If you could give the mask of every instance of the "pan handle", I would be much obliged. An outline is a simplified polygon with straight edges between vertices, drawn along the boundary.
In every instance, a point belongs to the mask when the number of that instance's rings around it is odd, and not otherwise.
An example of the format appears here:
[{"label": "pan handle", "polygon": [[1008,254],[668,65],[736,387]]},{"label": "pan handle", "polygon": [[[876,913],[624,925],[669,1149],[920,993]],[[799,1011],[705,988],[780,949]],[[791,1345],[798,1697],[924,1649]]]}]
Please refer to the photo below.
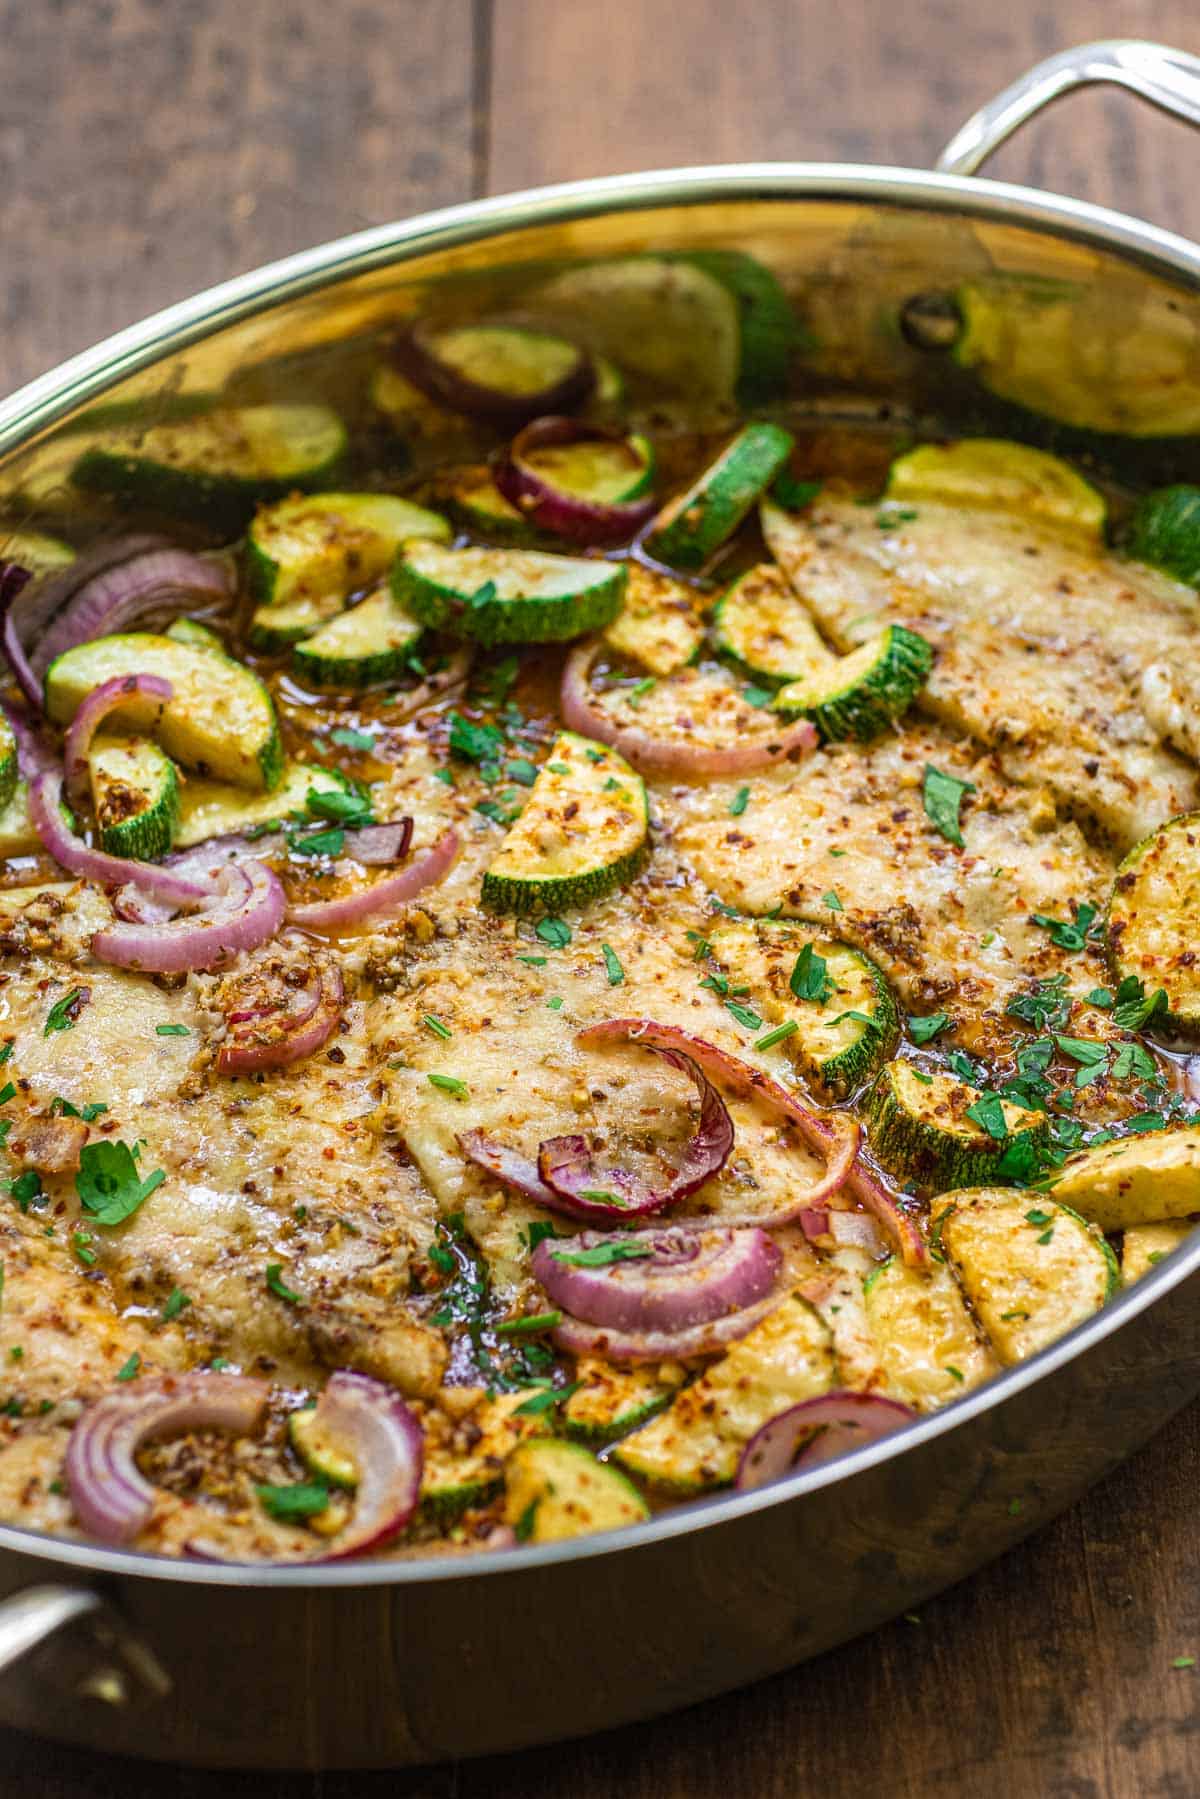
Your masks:
[{"label": "pan handle", "polygon": [[19,1674],[22,1663],[41,1648],[51,1658],[44,1668],[39,1666],[38,1678],[56,1680],[75,1696],[122,1708],[137,1701],[163,1697],[170,1689],[170,1679],[152,1651],[135,1634],[102,1595],[88,1588],[48,1584],[23,1589],[0,1601],[0,1675]]},{"label": "pan handle", "polygon": [[935,164],[938,172],[962,176],[972,175],[1024,123],[1064,95],[1084,86],[1100,83],[1116,84],[1169,114],[1200,127],[1200,58],[1157,43],[1113,38],[1069,48],[1039,63],[974,114],[948,143]]}]

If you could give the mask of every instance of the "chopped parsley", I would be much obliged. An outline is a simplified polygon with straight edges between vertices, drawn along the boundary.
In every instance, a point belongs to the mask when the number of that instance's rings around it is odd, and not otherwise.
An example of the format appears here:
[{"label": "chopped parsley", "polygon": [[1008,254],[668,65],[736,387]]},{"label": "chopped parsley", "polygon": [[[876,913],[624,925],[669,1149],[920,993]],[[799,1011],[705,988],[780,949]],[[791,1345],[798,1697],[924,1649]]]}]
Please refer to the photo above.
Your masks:
[{"label": "chopped parsley", "polygon": [[544,967],[547,963],[547,958],[543,956],[523,955],[518,955],[515,960],[533,967]]},{"label": "chopped parsley", "polygon": [[344,849],[345,831],[339,827],[304,835],[298,832],[290,832],[287,837],[287,844],[290,851],[298,855],[339,857]]},{"label": "chopped parsley", "polygon": [[628,703],[635,708],[643,697],[653,690],[657,683],[656,676],[647,676],[638,680],[626,691],[625,696]]},{"label": "chopped parsley", "polygon": [[192,1035],[189,1027],[179,1023],[160,1023],[155,1026],[157,1036],[163,1037],[184,1037]]},{"label": "chopped parsley", "polygon": [[467,1083],[456,1077],[430,1071],[427,1075],[428,1082],[437,1089],[457,1099],[465,1099],[469,1097],[469,1088]]},{"label": "chopped parsley", "polygon": [[376,740],[371,733],[347,727],[339,727],[330,732],[330,737],[332,742],[342,747],[357,751],[369,751],[374,748]]},{"label": "chopped parsley", "polygon": [[[536,780],[538,771],[535,765],[526,758],[520,757],[507,762],[505,771],[507,778],[525,787],[532,787]],[[563,773],[570,772],[561,765],[557,765],[558,771]]]},{"label": "chopped parsley", "polygon": [[757,1030],[764,1022],[760,1016],[750,1008],[742,1005],[732,999],[728,999],[724,1002],[727,1009],[737,1022],[748,1030]]},{"label": "chopped parsley", "polygon": [[546,1385],[514,1409],[514,1415],[539,1415],[548,1411],[558,1404],[568,1399],[579,1387],[582,1383],[574,1382],[558,1388]]},{"label": "chopped parsley", "polygon": [[176,1287],[169,1296],[162,1309],[160,1316],[164,1322],[170,1322],[179,1317],[186,1308],[192,1304],[191,1297]]},{"label": "chopped parsley", "polygon": [[115,1376],[116,1380],[126,1382],[135,1378],[139,1373],[141,1366],[140,1354],[135,1351],[130,1356]]},{"label": "chopped parsley", "polygon": [[434,1014],[424,1014],[421,1021],[431,1033],[443,1040],[449,1040],[452,1036],[452,1032],[448,1026]]},{"label": "chopped parsley", "polygon": [[62,1095],[54,1097],[50,1110],[62,1116],[80,1118],[86,1123],[90,1123],[109,1110],[105,1102],[90,1102],[81,1109],[76,1107]]},{"label": "chopped parsley", "polygon": [[525,1334],[532,1334],[553,1328],[561,1323],[563,1315],[561,1311],[554,1310],[536,1314],[524,1316],[503,1322],[496,1327],[496,1335],[501,1337]]},{"label": "chopped parsley", "polygon": [[265,1283],[268,1290],[277,1297],[292,1305],[303,1306],[307,1303],[303,1295],[287,1286],[282,1276],[282,1264],[272,1263],[267,1266],[265,1272]]},{"label": "chopped parsley", "polygon": [[91,989],[87,987],[74,987],[52,1006],[44,1023],[43,1036],[72,1029],[80,1013],[91,997]]},{"label": "chopped parsley", "polygon": [[122,1140],[103,1139],[81,1148],[79,1169],[75,1177],[75,1188],[84,1209],[97,1224],[113,1227],[134,1214],[144,1202],[166,1179],[165,1171],[159,1168],[143,1178],[137,1164],[140,1146],[131,1147]]},{"label": "chopped parsley", "polygon": [[556,1011],[561,1010],[564,1002],[562,996],[551,996],[545,1001],[548,1008]]},{"label": "chopped parsley", "polygon": [[449,745],[451,754],[461,759],[481,764],[498,762],[505,743],[504,733],[495,725],[471,722],[457,711],[450,716]]},{"label": "chopped parsley", "polygon": [[538,921],[534,932],[540,940],[555,949],[565,948],[572,940],[572,933],[570,928],[562,919],[546,917]]},{"label": "chopped parsley", "polygon": [[607,942],[601,944],[609,986],[617,986],[623,984],[625,977],[623,966],[615,952]]},{"label": "chopped parsley", "polygon": [[92,1240],[90,1233],[78,1229],[73,1235],[71,1241],[71,1248],[76,1257],[83,1266],[90,1268],[94,1266],[97,1260],[96,1252],[90,1247]]},{"label": "chopped parsley", "polygon": [[322,819],[354,829],[361,828],[373,822],[371,802],[366,792],[358,787],[351,789],[338,787],[330,789],[309,788],[305,801],[306,811],[311,818]]},{"label": "chopped parsley", "polygon": [[742,697],[747,705],[757,708],[763,708],[771,706],[774,696],[773,691],[756,685],[749,685],[743,689]]},{"label": "chopped parsley", "polygon": [[816,953],[812,944],[807,942],[799,953],[789,978],[789,988],[797,999],[823,1005],[834,991],[834,983],[828,975],[826,960]]},{"label": "chopped parsley", "polygon": [[501,827],[508,827],[519,815],[519,809],[507,807],[495,800],[488,798],[482,798],[475,802],[473,810]]},{"label": "chopped parsley", "polygon": [[822,897],[821,904],[833,912],[843,912],[844,908],[836,890],[828,890]]},{"label": "chopped parsley", "polygon": [[653,1253],[650,1247],[631,1238],[602,1243],[583,1249],[559,1249],[552,1252],[555,1260],[567,1266],[594,1267],[607,1266],[620,1261],[646,1258]]},{"label": "chopped parsley", "polygon": [[945,840],[959,847],[965,847],[960,822],[960,810],[963,797],[976,791],[975,784],[959,780],[927,763],[924,771],[923,802],[926,815],[934,827]]},{"label": "chopped parsley", "polygon": [[792,1019],[782,1023],[752,1045],[758,1051],[764,1051],[774,1047],[797,1032],[798,1026],[796,1020]]},{"label": "chopped parsley", "polygon": [[329,1488],[323,1482],[315,1481],[285,1485],[260,1484],[256,1486],[256,1494],[264,1510],[273,1518],[279,1521],[303,1520],[319,1515],[328,1509],[330,1498]]},{"label": "chopped parsley", "polygon": [[30,1204],[42,1196],[43,1190],[40,1174],[34,1169],[29,1169],[16,1176],[10,1183],[10,1191],[22,1213],[27,1212]]},{"label": "chopped parsley", "polygon": [[928,1043],[944,1030],[949,1023],[949,1015],[943,1011],[924,1016],[910,1016],[907,1020],[908,1031],[913,1043],[919,1046]]},{"label": "chopped parsley", "polygon": [[1004,1112],[1003,1102],[998,1093],[986,1092],[965,1111],[967,1116],[996,1141],[1003,1141],[1009,1134]]},{"label": "chopped parsley", "polygon": [[1065,990],[1066,974],[1060,974],[1043,981],[1034,983],[1031,988],[1010,998],[1006,1007],[1006,1014],[1028,1024],[1038,1031],[1054,1030],[1066,1022],[1070,1012],[1070,1000]]},{"label": "chopped parsley", "polygon": [[739,817],[743,815],[747,808],[750,797],[750,789],[748,785],[742,785],[729,805],[728,811],[731,816]]},{"label": "chopped parsley", "polygon": [[468,607],[473,610],[481,609],[492,603],[497,598],[497,586],[493,580],[487,580],[471,594],[467,596],[465,602]]},{"label": "chopped parsley", "polygon": [[1061,920],[1042,914],[1032,914],[1032,922],[1047,930],[1054,946],[1077,953],[1086,947],[1088,933],[1096,914],[1096,907],[1081,903],[1076,909],[1075,920]]}]

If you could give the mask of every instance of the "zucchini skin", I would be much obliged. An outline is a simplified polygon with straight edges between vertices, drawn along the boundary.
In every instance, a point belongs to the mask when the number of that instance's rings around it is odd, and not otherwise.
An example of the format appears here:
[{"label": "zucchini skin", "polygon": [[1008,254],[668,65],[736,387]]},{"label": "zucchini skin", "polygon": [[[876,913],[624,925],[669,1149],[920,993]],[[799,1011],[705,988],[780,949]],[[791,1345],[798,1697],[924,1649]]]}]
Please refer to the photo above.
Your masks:
[{"label": "zucchini skin", "polygon": [[[773,707],[788,716],[806,716],[827,742],[850,740],[867,742],[892,726],[903,715],[925,683],[933,664],[933,649],[924,637],[895,623],[861,649],[839,659],[832,668],[779,689]],[[863,660],[868,646],[874,649],[873,659],[858,673],[846,665]],[[824,698],[820,697],[822,686],[829,688]]]},{"label": "zucchini skin", "polygon": [[1125,547],[1131,556],[1193,587],[1200,585],[1200,487],[1180,483],[1145,495],[1138,502],[1131,518]]},{"label": "zucchini skin", "polygon": [[[1135,844],[1117,868],[1105,918],[1105,940],[1109,963],[1118,981],[1130,975],[1145,981],[1148,993],[1161,986],[1166,991],[1169,1023],[1179,1035],[1194,1041],[1200,1038],[1200,975],[1191,962],[1193,934],[1187,922],[1200,882],[1200,810],[1176,816]],[[1164,913],[1164,895],[1149,893],[1139,902],[1138,888],[1152,872],[1151,859],[1157,857],[1171,870],[1162,883],[1170,887],[1177,920],[1174,940],[1166,939],[1160,952],[1152,956],[1137,949],[1145,928],[1152,930]],[[1171,869],[1169,854],[1172,848],[1187,850],[1191,885],[1181,889],[1181,881],[1189,870]],[[1149,927],[1140,922],[1144,913]]]},{"label": "zucchini skin", "polygon": [[7,808],[15,793],[18,780],[18,758],[15,737],[7,720],[0,714],[0,812]]},{"label": "zucchini skin", "polygon": [[[956,1104],[945,1128],[915,1114],[905,1102],[899,1085],[910,1065],[894,1061],[882,1069],[866,1099],[872,1152],[884,1167],[901,1178],[912,1179],[936,1189],[982,1187],[996,1184],[996,1164],[1016,1132],[1001,1140],[991,1139],[968,1119],[973,1136],[965,1139],[948,1127],[981,1095],[961,1081],[952,1083]],[[1019,1132],[1041,1148],[1050,1146],[1050,1123],[1045,1114],[1031,1113]],[[946,1078],[935,1076],[944,1091]]]},{"label": "zucchini skin", "polygon": [[[292,648],[292,666],[298,677],[317,689],[356,691],[397,680],[407,668],[411,654],[422,635],[421,628],[401,612],[386,584]],[[347,627],[357,618],[361,621],[368,607],[372,610],[365,635],[378,637],[378,648],[362,648],[357,654],[337,654]],[[379,614],[378,631],[374,629],[375,614]]]},{"label": "zucchini skin", "polygon": [[662,510],[645,539],[645,548],[656,561],[687,571],[698,571],[736,530],[786,462],[795,443],[790,433],[771,423],[756,423],[745,426],[691,487]]},{"label": "zucchini skin", "polygon": [[534,548],[546,541],[523,514],[509,503],[494,485],[489,468],[482,464],[478,469],[465,470],[452,482],[445,499],[448,510],[465,529],[504,546]]},{"label": "zucchini skin", "polygon": [[[179,828],[181,807],[178,775],[174,763],[153,744],[146,744],[144,748],[157,776],[157,791],[151,793],[139,786],[135,789],[150,801],[144,808],[108,823],[104,822],[103,793],[93,777],[93,793],[96,804],[98,831],[101,849],[111,854],[145,860],[157,860],[172,848]],[[101,742],[94,747],[101,752],[106,746]],[[135,791],[134,783],[129,782],[129,791]]]},{"label": "zucchini skin", "polygon": [[[720,655],[745,676],[774,690],[809,676],[814,670],[835,664],[836,658],[823,642],[802,601],[797,597],[778,565],[763,562],[745,572],[724,591],[713,610],[711,621],[714,647]],[[784,619],[780,621],[780,638],[786,632],[792,641],[782,647],[795,662],[787,671],[767,665],[769,656],[746,640],[746,625],[753,629],[756,615],[761,618],[764,600],[768,615],[782,604]]]},{"label": "zucchini skin", "polygon": [[614,620],[621,608],[627,577],[623,565],[597,563],[595,567],[611,569],[611,578],[573,594],[505,600],[497,597],[481,605],[467,606],[464,595],[415,569],[401,554],[393,569],[391,579],[393,594],[425,626],[484,644],[485,648],[505,644],[562,642],[603,629]]},{"label": "zucchini skin", "polygon": [[650,854],[650,841],[644,840],[639,846],[602,867],[583,874],[552,879],[524,881],[486,871],[482,879],[481,902],[486,911],[527,916],[542,913],[554,914],[564,909],[583,909],[633,881],[643,869]]}]

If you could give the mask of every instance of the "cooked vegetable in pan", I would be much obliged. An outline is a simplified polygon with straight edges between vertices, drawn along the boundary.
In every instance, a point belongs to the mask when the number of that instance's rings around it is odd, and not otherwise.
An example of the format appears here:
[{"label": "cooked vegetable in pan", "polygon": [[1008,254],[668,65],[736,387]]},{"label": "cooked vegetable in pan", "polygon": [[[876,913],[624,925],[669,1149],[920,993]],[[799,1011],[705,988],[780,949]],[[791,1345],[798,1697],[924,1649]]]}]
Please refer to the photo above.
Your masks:
[{"label": "cooked vegetable in pan", "polygon": [[[1200,1213],[1200,975],[1200,491],[1120,494],[1045,449],[996,438],[904,444],[864,425],[815,429],[778,404],[798,332],[785,296],[757,262],[719,254],[636,255],[544,278],[519,316],[410,320],[368,370],[366,434],[300,390],[268,405],[212,404],[141,430],[114,420],[74,435],[79,518],[13,519],[0,576],[9,685],[0,732],[0,1518],[170,1555],[272,1563],[514,1547],[623,1527],[721,1487],[752,1488],[890,1436],[1048,1346],[1174,1252]],[[987,368],[985,287],[942,308],[960,369]],[[665,392],[700,396],[704,428],[672,418]]]}]

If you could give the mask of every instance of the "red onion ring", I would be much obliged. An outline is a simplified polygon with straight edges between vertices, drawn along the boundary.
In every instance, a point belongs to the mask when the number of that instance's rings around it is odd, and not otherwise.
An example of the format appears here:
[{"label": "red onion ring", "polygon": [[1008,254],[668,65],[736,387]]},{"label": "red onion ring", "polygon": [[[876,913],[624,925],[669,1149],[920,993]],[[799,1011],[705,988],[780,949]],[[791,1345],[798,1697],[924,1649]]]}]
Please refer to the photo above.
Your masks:
[{"label": "red onion ring", "polygon": [[815,728],[804,718],[775,731],[773,735],[721,748],[659,737],[639,726],[618,724],[594,701],[588,685],[591,666],[603,646],[598,638],[577,646],[567,657],[562,677],[560,707],[566,728],[611,746],[643,774],[654,776],[686,776],[696,778],[730,778],[780,765],[816,748],[819,739]]},{"label": "red onion ring", "polygon": [[214,889],[170,869],[136,859],[115,856],[90,848],[66,823],[61,813],[63,777],[57,769],[47,769],[33,779],[29,792],[30,815],[38,837],[49,854],[70,873],[107,887],[119,887],[132,881],[149,899],[175,906],[199,904],[213,897]]},{"label": "red onion ring", "polygon": [[333,900],[292,905],[287,908],[288,921],[316,930],[337,930],[356,926],[368,918],[373,919],[406,903],[425,888],[442,880],[449,871],[458,853],[459,839],[456,831],[450,827],[427,852],[398,874],[386,877]]},{"label": "red onion ring", "polygon": [[786,1475],[790,1470],[814,1467],[886,1436],[915,1420],[918,1414],[909,1406],[876,1394],[839,1389],[802,1402],[777,1414],[756,1432],[742,1452],[735,1484],[738,1491],[754,1490]]},{"label": "red onion ring", "polygon": [[[648,1047],[691,1079],[700,1097],[700,1115],[697,1127],[686,1145],[679,1165],[666,1187],[654,1188],[623,1169],[599,1169],[584,1136],[575,1134],[546,1139],[539,1146],[537,1170],[541,1181],[556,1195],[556,1210],[580,1219],[610,1221],[657,1213],[691,1194],[721,1170],[733,1149],[733,1124],[719,1094],[694,1059],[679,1049],[649,1042]],[[603,1190],[614,1191],[613,1201],[602,1201],[586,1195]]]},{"label": "red onion ring", "polygon": [[861,1143],[861,1127],[848,1113],[820,1114],[773,1080],[731,1054],[677,1026],[658,1024],[648,1019],[628,1018],[605,1021],[582,1029],[576,1040],[581,1044],[626,1041],[672,1049],[680,1049],[708,1073],[725,1080],[739,1095],[764,1100],[796,1124],[807,1146],[826,1158],[826,1172],[814,1185],[795,1194],[788,1205],[771,1214],[721,1219],[728,1226],[759,1225],[767,1228],[796,1221],[804,1212],[820,1209],[822,1201],[851,1182]]},{"label": "red onion ring", "polygon": [[229,1014],[227,1034],[216,1055],[216,1069],[221,1074],[237,1075],[288,1067],[321,1049],[337,1029],[345,997],[344,982],[339,968],[321,968],[304,994],[302,1006],[293,1012],[279,1008]]},{"label": "red onion ring", "polygon": [[555,485],[528,461],[531,451],[581,442],[628,443],[623,431],[588,424],[563,416],[536,417],[515,439],[507,453],[493,465],[493,483],[507,501],[541,529],[586,546],[628,541],[657,508],[653,497],[622,502],[594,501]]},{"label": "red onion ring", "polygon": [[206,601],[225,601],[233,591],[229,565],[186,550],[155,545],[94,573],[79,586],[77,562],[71,566],[78,579],[71,596],[62,606],[29,655],[30,668],[39,680],[56,657],[76,645],[126,629],[128,625],[148,612],[172,606],[176,611]]},{"label": "red onion ring", "polygon": [[25,653],[18,628],[17,601],[28,588],[32,578],[32,572],[16,562],[4,561],[0,563],[0,613],[2,617],[0,633],[4,654],[25,698],[36,710],[41,711],[43,704],[41,683],[31,668]]},{"label": "red onion ring", "polygon": [[0,709],[13,733],[17,751],[19,773],[22,779],[31,780],[48,769],[58,767],[58,759],[55,753],[42,739],[22,707],[0,700]]},{"label": "red onion ring", "polygon": [[153,1509],[157,1490],[137,1470],[135,1454],[146,1441],[194,1430],[215,1429],[241,1436],[252,1432],[260,1422],[270,1392],[266,1383],[246,1377],[213,1372],[145,1378],[111,1391],[88,1408],[74,1425],[66,1452],[65,1473],[70,1496],[81,1525],[92,1536],[110,1544],[128,1543],[147,1525]]},{"label": "red onion ring", "polygon": [[[762,1230],[668,1228],[630,1233],[582,1233],[570,1239],[543,1239],[535,1248],[530,1268],[551,1299],[576,1321],[626,1332],[679,1331],[708,1323],[757,1303],[771,1293],[782,1259],[781,1251]],[[600,1266],[577,1266],[561,1258],[607,1245],[624,1249],[626,1257]],[[648,1252],[631,1258],[630,1249]]]},{"label": "red onion ring", "polygon": [[117,922],[94,934],[91,951],[101,961],[150,973],[174,973],[211,970],[230,960],[236,953],[255,949],[279,932],[286,908],[286,897],[277,876],[263,863],[249,861],[223,870],[220,891],[206,893],[202,910],[164,922]]},{"label": "red onion ring", "polygon": [[574,1355],[602,1354],[623,1363],[681,1360],[720,1353],[732,1342],[744,1336],[776,1307],[779,1298],[773,1297],[740,1311],[702,1325],[673,1332],[623,1332],[587,1324],[567,1317],[549,1333],[557,1348]]},{"label": "red onion ring", "polygon": [[88,755],[93,737],[103,719],[133,695],[140,695],[159,700],[163,705],[173,697],[174,689],[169,681],[157,675],[133,674],[111,678],[91,690],[78,709],[66,735],[64,755],[67,793],[74,804],[87,796]]},{"label": "red onion ring", "polygon": [[595,384],[595,370],[590,356],[580,349],[576,363],[557,381],[532,393],[518,394],[480,384],[437,356],[437,333],[416,324],[398,334],[391,347],[392,360],[413,386],[436,404],[503,429],[516,430],[542,415],[570,412],[587,400]]}]

